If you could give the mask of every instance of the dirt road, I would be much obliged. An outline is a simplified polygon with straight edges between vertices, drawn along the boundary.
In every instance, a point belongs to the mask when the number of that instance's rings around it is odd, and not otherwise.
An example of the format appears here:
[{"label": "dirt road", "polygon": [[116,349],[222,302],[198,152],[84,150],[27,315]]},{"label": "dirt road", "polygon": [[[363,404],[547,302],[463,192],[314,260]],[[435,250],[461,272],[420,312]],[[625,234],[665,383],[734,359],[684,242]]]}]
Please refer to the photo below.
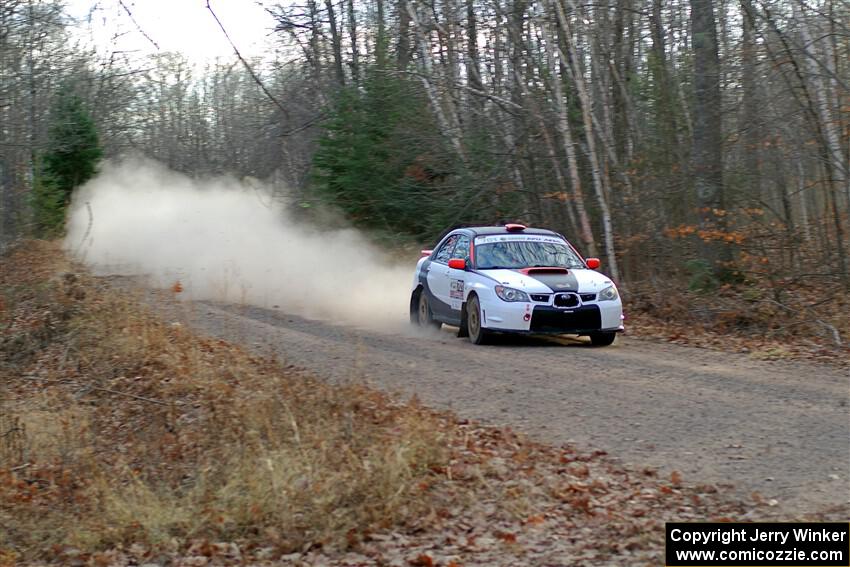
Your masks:
[{"label": "dirt road", "polygon": [[211,335],[243,343],[264,352],[275,351],[285,363],[307,368],[332,380],[363,379],[381,388],[419,397],[424,403],[492,424],[510,425],[541,440],[557,443],[571,440],[585,447],[599,447],[633,467],[655,466],[666,474],[678,469],[686,482],[730,484],[746,499],[756,491],[767,500],[776,499],[782,514],[798,514],[850,502],[850,374],[846,370],[815,364],[758,361],[739,355],[620,337],[611,348],[591,348],[582,341],[562,338],[515,338],[476,348],[447,329],[424,335],[402,326],[382,332],[332,325],[266,309],[205,303],[184,304],[183,314],[193,326]]}]

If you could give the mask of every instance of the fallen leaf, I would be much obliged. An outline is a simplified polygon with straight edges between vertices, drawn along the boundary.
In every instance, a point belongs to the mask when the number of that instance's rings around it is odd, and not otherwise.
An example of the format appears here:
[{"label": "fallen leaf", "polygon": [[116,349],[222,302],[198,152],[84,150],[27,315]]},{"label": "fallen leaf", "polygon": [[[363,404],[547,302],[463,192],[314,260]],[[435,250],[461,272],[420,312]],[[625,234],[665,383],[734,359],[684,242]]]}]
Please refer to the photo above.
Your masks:
[{"label": "fallen leaf", "polygon": [[574,497],[570,500],[570,504],[577,509],[582,511],[586,513],[590,513],[590,496],[582,494]]},{"label": "fallen leaf", "polygon": [[671,483],[675,486],[680,486],[682,481],[682,476],[680,472],[676,470],[675,470],[673,471],[672,471],[670,479],[671,479]]},{"label": "fallen leaf", "polygon": [[409,564],[415,567],[434,567],[434,563],[432,558],[426,554],[421,554],[414,559],[409,561]]},{"label": "fallen leaf", "polygon": [[580,478],[584,478],[588,477],[590,472],[588,466],[580,463],[571,463],[567,468],[570,473],[574,476]]}]

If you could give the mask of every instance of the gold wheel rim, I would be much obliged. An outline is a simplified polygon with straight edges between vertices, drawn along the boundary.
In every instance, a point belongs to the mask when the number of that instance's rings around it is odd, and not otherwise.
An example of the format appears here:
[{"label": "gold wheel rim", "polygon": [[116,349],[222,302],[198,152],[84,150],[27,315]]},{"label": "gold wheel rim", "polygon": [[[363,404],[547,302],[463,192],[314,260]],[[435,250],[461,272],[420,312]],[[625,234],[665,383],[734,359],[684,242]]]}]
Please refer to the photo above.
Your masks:
[{"label": "gold wheel rim", "polygon": [[472,308],[468,315],[468,323],[469,331],[471,336],[476,337],[478,334],[480,326],[479,315],[478,310],[478,306],[477,302],[472,302],[470,306]]},{"label": "gold wheel rim", "polygon": [[419,299],[419,323],[423,326],[427,325],[428,321],[428,311],[426,299],[423,291]]}]

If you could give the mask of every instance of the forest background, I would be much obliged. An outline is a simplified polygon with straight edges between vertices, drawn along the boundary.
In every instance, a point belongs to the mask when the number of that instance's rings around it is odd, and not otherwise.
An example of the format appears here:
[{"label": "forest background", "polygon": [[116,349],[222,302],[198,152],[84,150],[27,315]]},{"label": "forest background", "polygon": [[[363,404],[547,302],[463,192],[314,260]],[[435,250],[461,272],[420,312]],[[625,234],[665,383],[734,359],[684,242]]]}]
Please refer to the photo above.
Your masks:
[{"label": "forest background", "polygon": [[[0,6],[0,246],[25,236],[61,233],[63,210],[72,189],[92,174],[99,159],[139,153],[195,177],[225,174],[262,179],[282,192],[306,214],[328,204],[380,239],[430,243],[449,226],[516,221],[563,231],[586,256],[601,256],[604,268],[631,296],[633,309],[663,318],[675,315],[720,329],[765,330],[778,335],[805,333],[841,346],[848,324],[835,308],[850,285],[847,258],[850,193],[850,5],[840,0],[738,1],[621,0],[578,3],[573,0],[316,0],[262,4],[274,27],[260,30],[274,47],[260,57],[236,54],[202,66],[181,54],[163,51],[133,18],[131,2],[113,5],[137,27],[114,32],[142,34],[157,49],[147,54],[94,48],[80,32],[104,15],[102,4],[93,2],[87,18],[73,18],[59,0],[4,0]],[[68,160],[77,166],[69,178],[60,172]],[[214,2],[204,16],[216,19]]]}]

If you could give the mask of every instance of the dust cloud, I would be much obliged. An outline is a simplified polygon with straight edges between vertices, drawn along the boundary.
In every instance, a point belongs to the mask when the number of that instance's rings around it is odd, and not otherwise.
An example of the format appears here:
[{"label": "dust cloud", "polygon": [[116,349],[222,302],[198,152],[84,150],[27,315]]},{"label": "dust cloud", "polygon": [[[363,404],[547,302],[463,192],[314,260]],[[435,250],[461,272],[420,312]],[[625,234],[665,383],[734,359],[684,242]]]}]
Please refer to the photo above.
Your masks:
[{"label": "dust cloud", "polygon": [[169,288],[179,281],[183,289],[180,295],[189,299],[208,299],[273,308],[303,316],[377,328],[398,327],[406,321],[413,265],[393,265],[385,254],[354,229],[323,230],[307,222],[300,222],[284,202],[256,181],[242,181],[229,177],[194,179],[172,171],[155,162],[136,158],[105,162],[99,175],[76,191],[69,213],[65,249],[97,273],[144,276],[155,286]]}]

